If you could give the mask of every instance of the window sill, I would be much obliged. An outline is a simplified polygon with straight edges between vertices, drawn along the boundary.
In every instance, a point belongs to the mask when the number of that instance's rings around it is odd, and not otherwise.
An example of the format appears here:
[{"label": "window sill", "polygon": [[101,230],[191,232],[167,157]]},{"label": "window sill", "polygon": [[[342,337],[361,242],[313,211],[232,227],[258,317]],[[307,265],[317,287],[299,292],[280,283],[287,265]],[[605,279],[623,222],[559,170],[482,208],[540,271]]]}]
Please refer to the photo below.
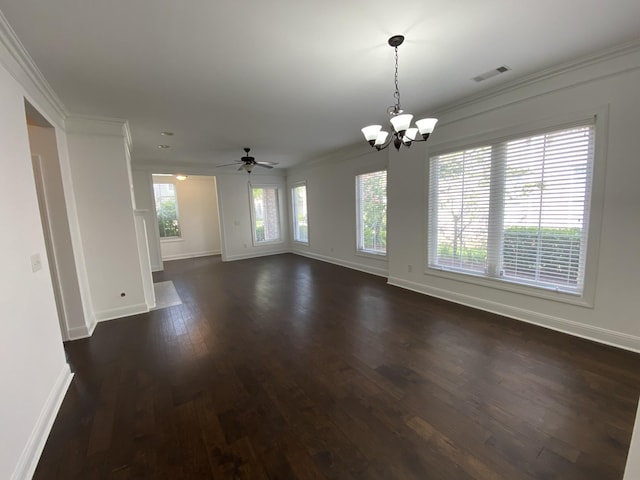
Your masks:
[{"label": "window sill", "polygon": [[377,260],[386,262],[387,260],[387,255],[385,254],[377,253],[366,251],[360,250],[356,250],[355,255],[358,256]]},{"label": "window sill", "polygon": [[269,241],[258,242],[254,240],[253,242],[253,246],[255,247],[270,246],[274,245],[283,244],[283,240],[279,240]]},{"label": "window sill", "polygon": [[502,279],[496,278],[490,278],[482,276],[430,267],[426,267],[425,275],[433,276],[455,281],[467,283],[523,295],[574,305],[582,307],[593,308],[593,299],[586,297],[582,294],[556,290],[552,288],[540,287],[517,283]]},{"label": "window sill", "polygon": [[161,243],[169,243],[184,242],[184,239],[181,237],[164,237],[166,238],[161,237],[160,240]]}]

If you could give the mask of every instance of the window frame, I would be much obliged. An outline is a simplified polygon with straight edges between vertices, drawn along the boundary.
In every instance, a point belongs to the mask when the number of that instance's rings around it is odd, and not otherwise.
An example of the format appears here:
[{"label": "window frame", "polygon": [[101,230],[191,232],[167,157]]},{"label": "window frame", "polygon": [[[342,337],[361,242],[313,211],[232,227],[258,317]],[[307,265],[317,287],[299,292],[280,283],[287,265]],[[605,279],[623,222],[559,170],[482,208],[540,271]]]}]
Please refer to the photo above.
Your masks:
[{"label": "window frame", "polygon": [[[291,185],[290,189],[291,207],[292,235],[292,242],[302,245],[308,246],[310,245],[309,222],[308,199],[308,186],[306,180],[297,182]],[[305,188],[306,217],[307,235],[307,241],[300,240],[296,238],[297,226],[297,211],[295,197],[295,190],[301,187]]]},{"label": "window frame", "polygon": [[178,227],[180,234],[176,236],[164,236],[160,235],[159,227],[156,228],[160,242],[167,243],[184,241],[183,237],[182,226],[180,219],[180,213],[178,195],[178,185],[174,178],[164,175],[158,176],[152,175],[152,190],[154,202],[154,209],[156,221],[156,225],[158,225],[158,218],[159,218],[157,206],[157,201],[155,191],[155,185],[173,185],[175,190],[176,219],[178,223]]},{"label": "window frame", "polygon": [[[523,125],[492,131],[464,139],[431,144],[425,163],[426,220],[424,233],[426,252],[423,274],[427,275],[544,299],[591,308],[594,304],[604,198],[608,125],[608,104],[598,108],[556,116]],[[484,144],[488,145],[513,140],[518,137],[534,136],[590,123],[594,126],[593,163],[591,167],[591,197],[586,199],[589,214],[586,237],[587,248],[585,254],[583,287],[581,293],[571,292],[516,282],[498,277],[492,277],[442,269],[429,265],[434,247],[430,242],[429,232],[430,226],[430,172],[431,158],[456,151],[470,149]]]},{"label": "window frame", "polygon": [[[381,168],[369,169],[356,173],[355,178],[355,206],[356,232],[356,238],[355,251],[356,255],[379,259],[386,259],[388,254],[388,249],[386,245],[384,253],[369,249],[365,249],[361,244],[360,240],[363,239],[361,228],[361,210],[360,195],[359,180],[362,176],[376,173],[385,172],[385,177],[387,193],[386,195],[387,199],[386,205],[388,209],[388,170],[387,165]],[[386,233],[388,234],[388,228]]]},{"label": "window frame", "polygon": [[[250,214],[252,234],[252,242],[254,247],[277,244],[283,242],[282,215],[280,186],[276,184],[262,184],[264,183],[255,184],[249,183],[248,188],[250,207]],[[278,235],[277,239],[265,241],[258,241],[256,227],[256,215],[253,191],[255,189],[274,189],[276,193]]]}]

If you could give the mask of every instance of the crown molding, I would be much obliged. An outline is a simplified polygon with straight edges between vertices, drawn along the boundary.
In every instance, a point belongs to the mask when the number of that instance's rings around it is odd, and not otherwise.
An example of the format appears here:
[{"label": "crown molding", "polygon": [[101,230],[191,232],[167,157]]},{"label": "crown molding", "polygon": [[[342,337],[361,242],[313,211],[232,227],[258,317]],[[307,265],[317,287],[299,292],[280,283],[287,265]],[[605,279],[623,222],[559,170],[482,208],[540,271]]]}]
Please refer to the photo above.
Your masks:
[{"label": "crown molding", "polygon": [[[640,52],[640,38],[603,50],[524,76],[504,84],[481,91],[477,93],[446,104],[434,110],[435,114],[439,116],[449,116],[460,110],[476,105],[488,100],[539,84],[544,81],[591,67],[623,56]],[[632,66],[625,64],[614,70],[603,74],[586,77],[579,82],[571,82],[571,86],[620,73],[625,71],[638,69],[640,65]],[[554,91],[563,87],[551,87],[544,92]],[[533,92],[525,98],[539,94]],[[455,121],[460,120],[456,117]]]},{"label": "crown molding", "polygon": [[[132,161],[131,168],[135,171],[148,171],[154,173],[176,174],[181,173],[187,175],[202,175],[209,176],[232,175],[247,175],[246,171],[240,172],[236,170],[231,171],[218,168],[214,165],[208,163],[200,162],[170,161],[162,161],[145,159],[137,160]],[[286,176],[288,171],[286,168],[274,168],[272,169],[254,169],[251,175],[264,176],[264,175],[279,176]]]},{"label": "crown molding", "polygon": [[131,139],[131,134],[127,120],[118,118],[69,114],[65,119],[65,131],[69,134],[83,134],[124,137],[128,143]]},{"label": "crown molding", "polygon": [[[31,94],[35,97],[39,97],[44,100],[61,119],[65,119],[70,114],[60,99],[49,84],[22,43],[19,39],[1,10],[0,12],[0,45],[4,46],[14,64],[9,63],[0,52],[0,62],[5,65],[14,78]],[[33,87],[31,91],[25,87],[25,80],[28,82],[29,86]]]}]

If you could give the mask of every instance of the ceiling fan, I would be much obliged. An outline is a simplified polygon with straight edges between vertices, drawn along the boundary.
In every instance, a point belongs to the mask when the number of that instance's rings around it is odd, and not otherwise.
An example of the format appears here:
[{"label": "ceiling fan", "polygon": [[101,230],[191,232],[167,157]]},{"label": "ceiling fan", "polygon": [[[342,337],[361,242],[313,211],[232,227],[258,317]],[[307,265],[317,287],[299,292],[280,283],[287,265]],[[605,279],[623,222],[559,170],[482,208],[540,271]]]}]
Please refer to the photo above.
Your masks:
[{"label": "ceiling fan", "polygon": [[244,147],[245,155],[240,160],[230,164],[218,165],[215,167],[222,167],[236,165],[240,165],[237,171],[244,170],[250,173],[256,165],[258,166],[270,169],[278,163],[272,162],[257,162],[253,156],[249,156],[250,148]]}]

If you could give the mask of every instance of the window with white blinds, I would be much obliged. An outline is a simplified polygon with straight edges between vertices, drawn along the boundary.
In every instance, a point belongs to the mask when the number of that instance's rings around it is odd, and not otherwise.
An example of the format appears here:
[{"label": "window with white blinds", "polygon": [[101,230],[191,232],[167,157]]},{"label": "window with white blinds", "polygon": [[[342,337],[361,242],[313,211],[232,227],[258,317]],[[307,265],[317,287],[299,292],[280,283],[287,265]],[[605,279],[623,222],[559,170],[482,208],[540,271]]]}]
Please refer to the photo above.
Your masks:
[{"label": "window with white blinds", "polygon": [[360,175],[356,177],[357,234],[357,248],[359,252],[378,255],[386,255],[387,219],[387,172],[384,170]]},{"label": "window with white blinds", "polygon": [[306,184],[300,184],[295,186],[291,189],[292,193],[293,237],[294,241],[308,244],[309,240],[308,231],[307,204],[307,195]]},{"label": "window with white blinds", "polygon": [[525,137],[514,138],[431,157],[429,172],[429,267],[487,277],[561,291],[580,294],[583,290],[594,149],[595,126],[588,123]]},{"label": "window with white blinds", "polygon": [[259,244],[271,242],[276,242],[281,240],[280,229],[280,216],[279,211],[278,188],[274,186],[251,186],[251,195],[254,244]]}]

